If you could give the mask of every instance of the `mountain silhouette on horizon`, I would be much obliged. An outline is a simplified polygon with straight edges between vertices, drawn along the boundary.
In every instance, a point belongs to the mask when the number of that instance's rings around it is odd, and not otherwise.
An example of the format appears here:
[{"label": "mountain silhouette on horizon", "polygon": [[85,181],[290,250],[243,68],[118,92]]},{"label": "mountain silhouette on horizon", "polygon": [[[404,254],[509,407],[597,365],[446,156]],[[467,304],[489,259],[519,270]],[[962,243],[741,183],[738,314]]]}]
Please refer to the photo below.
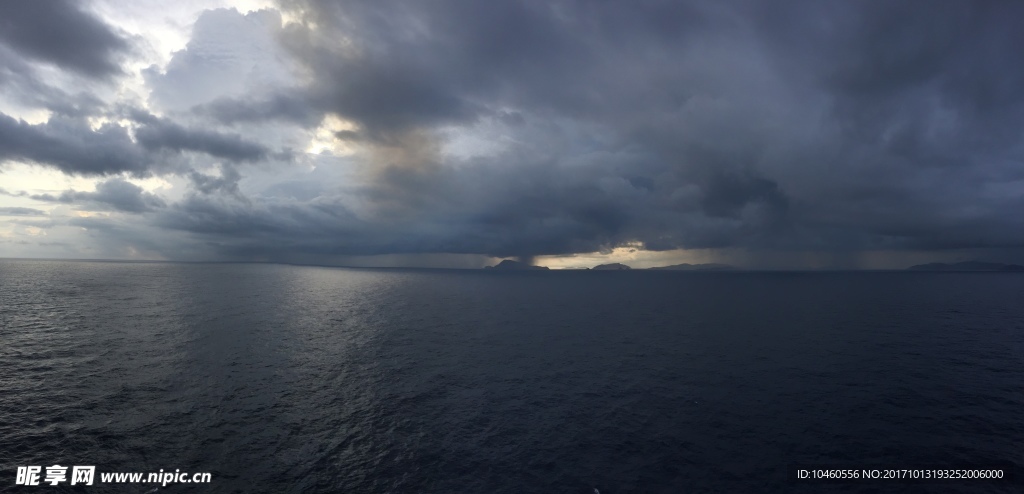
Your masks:
[{"label": "mountain silhouette on horizon", "polygon": [[736,268],[733,265],[713,263],[701,264],[695,264],[684,263],[680,264],[648,268],[652,270],[677,270],[700,271],[717,271],[732,270]]},{"label": "mountain silhouette on horizon", "polygon": [[494,266],[486,266],[485,269],[506,270],[547,270],[550,268],[543,266],[537,266],[513,260],[504,260]]},{"label": "mountain silhouette on horizon", "polygon": [[911,266],[906,270],[919,271],[1010,271],[1014,272],[1019,271],[1024,271],[1024,266],[1020,265],[990,262],[972,261],[949,263],[930,263]]}]

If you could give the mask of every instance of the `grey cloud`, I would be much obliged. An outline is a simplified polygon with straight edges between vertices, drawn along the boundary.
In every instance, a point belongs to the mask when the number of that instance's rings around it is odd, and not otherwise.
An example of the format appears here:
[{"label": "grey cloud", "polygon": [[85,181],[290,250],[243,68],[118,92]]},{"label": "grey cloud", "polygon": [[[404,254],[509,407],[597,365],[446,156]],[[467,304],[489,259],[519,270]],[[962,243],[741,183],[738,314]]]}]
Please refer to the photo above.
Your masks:
[{"label": "grey cloud", "polygon": [[121,35],[94,15],[86,11],[83,3],[66,0],[50,0],[38,2],[0,2],[0,42],[28,56],[92,77],[105,77],[121,72],[118,57],[129,51],[129,44]]},{"label": "grey cloud", "polygon": [[30,198],[42,201],[66,203],[87,203],[90,209],[109,209],[132,213],[142,213],[166,207],[164,200],[154,194],[144,191],[141,187],[118,178],[113,178],[97,184],[95,192],[89,192],[69,190],[63,192],[58,195],[46,194],[29,195]]},{"label": "grey cloud", "polygon": [[145,155],[132,141],[125,128],[115,124],[105,124],[96,130],[92,129],[85,119],[55,116],[45,123],[34,125],[0,113],[0,161],[19,160],[51,165],[69,174],[98,175],[125,172],[148,174],[149,161]]},{"label": "grey cloud", "polygon": [[68,174],[105,175],[127,172],[140,176],[177,170],[182,165],[169,158],[184,152],[202,153],[209,156],[235,162],[252,162],[272,157],[283,160],[289,160],[289,152],[273,153],[265,146],[248,140],[239,135],[201,128],[187,127],[176,122],[131,110],[130,115],[139,125],[134,129],[134,142],[128,128],[114,123],[106,123],[94,130],[85,118],[54,115],[45,123],[31,124],[0,113],[0,161],[20,160],[53,166]]},{"label": "grey cloud", "polygon": [[153,258],[164,256],[180,259],[191,259],[191,246],[177,242],[172,238],[168,238],[162,231],[140,224],[132,218],[106,217],[95,217],[72,217],[67,220],[67,224],[85,230],[75,246],[88,252],[102,252],[104,256],[116,258],[135,258],[141,256]]},{"label": "grey cloud", "polygon": [[[443,0],[439,2],[283,0],[280,6],[300,22],[284,25],[274,11],[246,15],[223,9],[202,14],[187,49],[175,54],[165,72],[147,71],[153,105],[176,120],[135,113],[137,145],[116,125],[93,132],[69,113],[40,126],[0,118],[0,158],[50,163],[70,173],[109,173],[175,169],[189,178],[191,188],[184,201],[151,210],[152,225],[197,240],[221,256],[272,258],[449,252],[522,257],[604,250],[641,241],[648,249],[698,248],[747,250],[752,258],[772,258],[771,252],[852,252],[869,249],[1024,252],[1024,147],[1018,138],[1024,122],[1024,66],[1015,60],[1024,38],[1016,25],[1024,7],[1007,2],[827,2],[794,0],[780,3],[695,1],[586,2],[571,0],[546,2]],[[243,183],[236,163],[286,159],[251,136],[281,122],[311,129],[333,113],[357,127],[337,133],[357,154],[331,163],[322,162],[307,176],[279,167],[282,183]],[[199,173],[211,164],[164,162],[187,151],[218,159],[221,175]],[[460,138],[486,142],[485,151],[459,149]],[[292,62],[302,69],[299,78],[280,77]]]},{"label": "grey cloud", "polygon": [[216,99],[208,103],[193,107],[193,112],[199,115],[211,117],[217,121],[226,124],[233,124],[241,122],[259,122],[277,120],[295,123],[308,127],[316,126],[322,118],[322,112],[314,110],[307,100],[298,94],[291,94],[287,92],[281,92],[260,98],[236,98],[224,97]]},{"label": "grey cloud", "polygon": [[0,207],[0,216],[45,216],[48,214],[41,210],[32,208],[18,207]]},{"label": "grey cloud", "polygon": [[30,227],[45,229],[52,228],[59,225],[61,223],[52,217],[48,217],[45,219],[31,219],[15,218],[6,220],[6,223],[15,224]]},{"label": "grey cloud", "polygon": [[19,245],[28,245],[49,247],[54,246],[64,247],[70,245],[64,242],[32,242],[21,240],[13,241],[9,240],[3,242],[7,243]]},{"label": "grey cloud", "polygon": [[247,140],[240,135],[199,128],[189,128],[169,120],[134,111],[133,117],[143,124],[135,132],[135,136],[141,146],[149,151],[170,151],[174,152],[191,151],[199,152],[236,162],[257,161],[266,158],[270,150],[264,146]]},{"label": "grey cloud", "polygon": [[21,104],[45,108],[61,116],[80,117],[98,112],[103,103],[95,96],[85,92],[71,94],[48,83],[33,66],[25,61],[8,47],[0,45],[0,85],[8,98]]},{"label": "grey cloud", "polygon": [[190,172],[188,176],[195,191],[203,195],[219,195],[232,197],[248,205],[252,205],[250,201],[241,191],[239,186],[239,182],[242,178],[241,173],[234,167],[224,165],[220,167],[220,176],[215,176],[203,174],[194,170]]}]

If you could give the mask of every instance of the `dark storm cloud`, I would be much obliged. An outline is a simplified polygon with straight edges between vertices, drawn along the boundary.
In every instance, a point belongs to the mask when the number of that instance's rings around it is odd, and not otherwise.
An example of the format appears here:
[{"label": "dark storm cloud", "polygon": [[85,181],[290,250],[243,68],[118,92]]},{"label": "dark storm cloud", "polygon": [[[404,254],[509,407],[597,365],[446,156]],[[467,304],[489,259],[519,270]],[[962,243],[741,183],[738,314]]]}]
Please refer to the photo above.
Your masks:
[{"label": "dark storm cloud", "polygon": [[[495,122],[521,144],[473,163],[439,156],[393,162],[387,152],[370,154],[379,167],[363,193],[378,228],[407,232],[379,238],[378,248],[518,255],[567,253],[642,241],[650,248],[742,247],[753,249],[807,249],[1024,247],[1020,209],[1024,204],[1024,148],[1018,143],[1024,117],[1024,68],[1014,57],[1024,38],[1016,24],[1024,7],[1008,2],[638,2],[624,3],[544,2],[343,2],[283,1],[284,8],[312,23],[285,26],[281,41],[313,77],[303,94],[310,106],[358,124],[340,137],[385,148],[407,147],[408,136]],[[247,115],[256,119],[288,114],[290,106],[272,110],[265,104]]]},{"label": "dark storm cloud", "polygon": [[29,57],[46,62],[92,77],[104,77],[121,72],[117,59],[129,49],[129,44],[121,35],[94,15],[84,10],[84,3],[68,0],[49,0],[45,1],[20,1],[0,2],[0,42]]},{"label": "dark storm cloud", "polygon": [[[218,198],[223,196],[203,190],[208,178],[195,185],[203,192],[161,213],[161,225],[208,237],[225,256],[250,256],[269,255],[275,260],[290,260],[292,255],[317,255],[326,256],[440,252],[469,254],[484,253],[500,256],[528,256],[532,253],[565,253],[609,249],[640,237],[663,241],[668,249],[684,241],[700,247],[731,245],[764,227],[731,218],[709,219],[703,214],[699,196],[669,213],[648,214],[659,209],[659,197],[603,169],[594,176],[569,174],[547,161],[497,166],[477,162],[462,171],[438,166],[426,170],[395,167],[386,168],[374,186],[357,189],[358,203],[370,208],[349,208],[342,194],[322,185],[311,201],[266,197],[248,204]],[[771,203],[772,193],[755,185],[737,194],[736,202]],[[686,239],[665,235],[673,231]]]},{"label": "dark storm cloud", "polygon": [[[587,69],[587,63],[595,61],[596,55],[576,41],[576,37],[559,22],[544,5],[515,2],[442,2],[434,9],[398,2],[314,2],[290,4],[311,17],[328,20],[319,33],[296,28],[284,32],[283,40],[317,75],[308,95],[319,107],[358,121],[370,136],[387,137],[388,133],[426,125],[469,122],[491,111],[489,106],[538,84],[554,89],[558,81],[577,69]],[[585,92],[566,85],[547,102],[563,107],[585,104]],[[323,42],[324,38],[352,40],[352,47]],[[534,96],[546,97],[548,91]]]},{"label": "dark storm cloud", "polygon": [[[933,151],[932,161],[949,152],[955,152],[954,162],[966,156],[956,146],[970,143],[976,152],[986,145],[1006,145],[1006,139],[1017,135],[1010,123],[1019,121],[1023,102],[1018,88],[1024,81],[1024,67],[1009,59],[1024,40],[1024,33],[1014,27],[1014,20],[1024,14],[1024,4],[1013,2],[912,1],[908,2],[872,2],[849,5],[838,2],[792,2],[779,9],[762,8],[760,20],[765,39],[779,49],[773,54],[800,71],[802,76],[815,79],[833,98],[835,116],[846,124],[849,138],[854,143],[872,143],[881,138],[885,150],[913,157]],[[957,124],[970,132],[971,142],[958,135],[936,135],[932,119],[955,117]],[[781,18],[807,12],[827,19],[831,28],[826,33],[812,23],[797,23]],[[808,46],[806,39],[815,39],[818,43]],[[948,111],[947,115],[936,114],[937,109]]]},{"label": "dark storm cloud", "polygon": [[69,190],[63,192],[58,195],[46,194],[27,195],[27,197],[41,201],[65,203],[83,203],[90,210],[114,210],[132,213],[141,213],[165,207],[166,203],[160,197],[145,191],[140,187],[136,185],[118,178],[113,178],[97,184],[95,192],[88,192]]}]

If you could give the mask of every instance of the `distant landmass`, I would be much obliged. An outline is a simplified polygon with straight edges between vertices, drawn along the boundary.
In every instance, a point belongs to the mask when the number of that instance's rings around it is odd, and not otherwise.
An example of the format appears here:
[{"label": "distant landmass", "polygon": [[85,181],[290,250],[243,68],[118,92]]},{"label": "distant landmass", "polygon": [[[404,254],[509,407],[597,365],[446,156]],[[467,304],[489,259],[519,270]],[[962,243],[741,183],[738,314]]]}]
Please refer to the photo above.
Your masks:
[{"label": "distant landmass", "polygon": [[627,265],[619,263],[610,263],[608,264],[604,264],[598,265],[592,268],[594,270],[629,270],[632,268]]},{"label": "distant landmass", "polygon": [[715,271],[732,270],[736,268],[730,265],[713,263],[701,264],[692,264],[685,263],[659,267],[653,267],[648,269],[655,270],[676,270],[699,271]]},{"label": "distant landmass", "polygon": [[494,266],[486,266],[485,269],[506,270],[548,270],[548,267],[540,266],[536,266],[512,260],[504,260]]},{"label": "distant landmass", "polygon": [[969,262],[947,263],[932,263],[916,265],[907,268],[908,270],[919,271],[1015,271],[1024,271],[1024,266],[1020,265],[988,262],[968,261]]}]

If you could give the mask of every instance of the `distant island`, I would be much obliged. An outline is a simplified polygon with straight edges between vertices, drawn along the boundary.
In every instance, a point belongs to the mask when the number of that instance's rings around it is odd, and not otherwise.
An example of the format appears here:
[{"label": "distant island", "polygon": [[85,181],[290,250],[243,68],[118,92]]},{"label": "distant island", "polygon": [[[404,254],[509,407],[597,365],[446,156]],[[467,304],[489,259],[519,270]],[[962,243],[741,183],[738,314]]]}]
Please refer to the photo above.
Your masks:
[{"label": "distant island", "polygon": [[629,270],[632,268],[627,265],[619,263],[610,263],[608,264],[604,264],[598,265],[592,268],[594,270]]},{"label": "distant island", "polygon": [[504,270],[547,270],[550,268],[543,266],[537,266],[513,260],[504,260],[494,266],[486,266],[485,269]]},{"label": "distant island", "polygon": [[1013,272],[1024,271],[1024,266],[1020,265],[988,262],[972,261],[951,263],[930,263],[911,266],[906,270],[919,271],[982,271]]},{"label": "distant island", "polygon": [[648,269],[655,270],[674,270],[697,271],[717,271],[732,270],[736,268],[730,265],[713,263],[703,264],[692,264],[685,263],[659,267],[653,267]]}]

